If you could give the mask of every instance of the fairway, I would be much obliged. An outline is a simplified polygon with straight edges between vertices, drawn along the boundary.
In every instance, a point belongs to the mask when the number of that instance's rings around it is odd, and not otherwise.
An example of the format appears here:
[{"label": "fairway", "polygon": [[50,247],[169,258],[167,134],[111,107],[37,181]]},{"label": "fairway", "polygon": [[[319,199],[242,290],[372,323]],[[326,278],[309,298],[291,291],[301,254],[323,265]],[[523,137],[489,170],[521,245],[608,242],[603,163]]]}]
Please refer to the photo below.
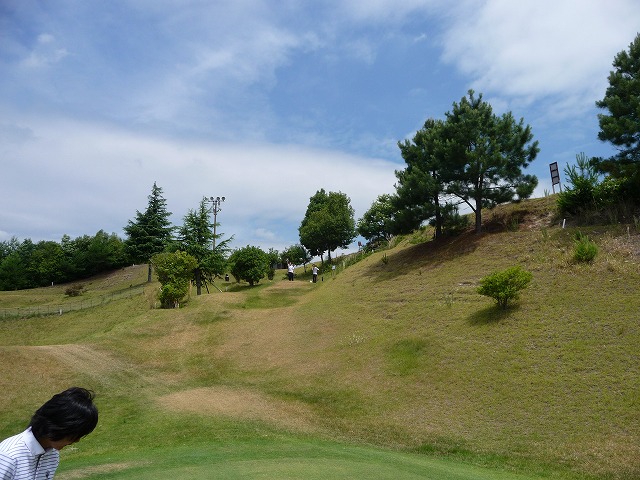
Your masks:
[{"label": "fairway", "polygon": [[151,450],[146,454],[139,457],[129,457],[101,464],[101,459],[94,459],[91,467],[75,466],[72,458],[64,459],[63,466],[56,478],[62,480],[104,478],[125,480],[134,479],[142,480],[241,479],[296,479],[321,480],[367,478],[383,480],[403,480],[422,479],[445,480],[530,480],[540,478],[490,470],[446,460],[433,459],[423,456],[386,451],[381,449],[359,447],[336,443],[289,439],[250,443],[242,442],[217,446],[204,446],[199,449],[185,448]]}]

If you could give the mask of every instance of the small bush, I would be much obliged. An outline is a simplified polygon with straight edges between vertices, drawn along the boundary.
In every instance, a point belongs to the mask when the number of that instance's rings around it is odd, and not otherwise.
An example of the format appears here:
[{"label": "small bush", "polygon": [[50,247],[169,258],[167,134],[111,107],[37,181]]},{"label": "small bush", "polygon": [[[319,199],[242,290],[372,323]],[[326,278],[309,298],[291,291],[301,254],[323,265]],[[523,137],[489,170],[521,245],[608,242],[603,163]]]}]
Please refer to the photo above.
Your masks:
[{"label": "small bush", "polygon": [[179,302],[188,294],[191,279],[194,271],[197,266],[197,260],[192,256],[182,251],[167,252],[154,255],[151,260],[154,267],[161,286],[158,296],[161,302],[163,308],[175,308],[179,306]]},{"label": "small bush", "polygon": [[66,295],[70,297],[74,297],[82,295],[84,289],[84,285],[82,284],[75,284],[70,286],[65,289],[65,295]]},{"label": "small bush", "polygon": [[518,266],[514,266],[503,271],[494,273],[485,277],[480,281],[480,285],[477,292],[482,295],[488,296],[496,300],[498,304],[501,308],[506,309],[509,301],[517,298],[520,290],[524,289],[528,285],[532,278],[532,274]]},{"label": "small bush", "polygon": [[163,308],[175,308],[179,307],[179,302],[188,294],[189,288],[189,282],[183,282],[181,283],[168,283],[161,286],[158,296]]},{"label": "small bush", "polygon": [[584,263],[592,262],[595,258],[598,252],[598,246],[586,236],[579,232],[576,235],[574,242],[574,248],[573,257],[574,261]]}]

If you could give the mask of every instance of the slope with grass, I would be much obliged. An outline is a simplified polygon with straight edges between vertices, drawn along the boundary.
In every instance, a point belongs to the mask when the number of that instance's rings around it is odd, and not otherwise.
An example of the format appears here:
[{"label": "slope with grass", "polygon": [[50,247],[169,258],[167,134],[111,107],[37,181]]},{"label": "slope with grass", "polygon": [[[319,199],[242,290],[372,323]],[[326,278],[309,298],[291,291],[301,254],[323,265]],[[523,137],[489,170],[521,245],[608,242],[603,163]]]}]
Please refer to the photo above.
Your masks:
[{"label": "slope with grass", "polygon": [[[598,243],[600,253],[593,264],[575,264],[571,259],[574,229],[557,227],[545,198],[497,210],[487,216],[487,233],[434,242],[417,235],[403,239],[393,248],[372,255],[317,284],[276,280],[251,288],[236,286],[191,299],[181,310],[153,310],[153,288],[145,289],[146,296],[121,300],[97,309],[60,316],[0,321],[0,388],[0,431],[5,437],[20,428],[33,410],[53,392],[77,382],[97,390],[102,417],[97,431],[66,453],[60,478],[144,478],[170,475],[185,478],[358,478],[358,467],[372,478],[514,478],[518,471],[525,478],[640,478],[640,394],[638,266],[639,236],[633,228],[597,227],[581,230]],[[517,303],[504,312],[475,290],[484,275],[517,264],[533,273],[533,281]],[[28,302],[38,303],[37,291]]]}]

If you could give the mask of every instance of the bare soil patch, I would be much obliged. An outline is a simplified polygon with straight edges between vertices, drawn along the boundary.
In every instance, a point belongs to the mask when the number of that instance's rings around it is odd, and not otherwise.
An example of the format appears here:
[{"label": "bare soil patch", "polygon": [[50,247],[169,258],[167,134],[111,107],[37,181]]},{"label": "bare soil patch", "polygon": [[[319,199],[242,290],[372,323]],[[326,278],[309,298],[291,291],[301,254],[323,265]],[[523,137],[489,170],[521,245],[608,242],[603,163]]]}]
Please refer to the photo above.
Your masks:
[{"label": "bare soil patch", "polygon": [[317,432],[319,429],[317,416],[310,407],[300,402],[282,400],[261,392],[246,389],[221,386],[192,389],[174,393],[158,398],[157,402],[163,408],[173,411],[178,411],[206,415],[219,415],[248,420],[254,420],[266,422],[278,427],[299,432]]}]

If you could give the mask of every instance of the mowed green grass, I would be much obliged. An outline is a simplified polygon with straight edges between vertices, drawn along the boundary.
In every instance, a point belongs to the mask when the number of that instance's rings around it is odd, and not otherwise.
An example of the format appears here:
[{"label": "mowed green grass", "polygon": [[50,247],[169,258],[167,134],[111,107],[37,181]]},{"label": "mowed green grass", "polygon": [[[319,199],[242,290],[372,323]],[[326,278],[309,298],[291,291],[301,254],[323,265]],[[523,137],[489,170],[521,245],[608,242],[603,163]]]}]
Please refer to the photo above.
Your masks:
[{"label": "mowed green grass", "polygon": [[[5,437],[22,429],[35,409],[53,393],[74,383],[96,390],[102,419],[96,432],[64,452],[60,478],[136,478],[173,476],[180,478],[474,478],[640,479],[640,307],[639,238],[634,226],[581,229],[597,242],[601,252],[591,265],[571,262],[574,228],[563,229],[549,223],[547,212],[535,203],[516,206],[521,212],[494,212],[488,222],[509,227],[480,235],[468,234],[445,242],[429,242],[417,234],[401,241],[394,248],[370,256],[315,285],[304,278],[291,283],[279,276],[254,288],[234,286],[190,299],[180,310],[153,310],[155,284],[145,289],[145,295],[62,316],[0,321],[0,435]],[[503,312],[475,291],[480,277],[513,265],[520,265],[534,273],[531,285],[511,308]],[[25,292],[31,304],[42,301],[35,292]],[[125,268],[128,280],[137,274]]]},{"label": "mowed green grass", "polygon": [[85,466],[78,464],[71,470],[68,461],[60,478],[161,479],[223,479],[227,480],[268,478],[273,479],[300,479],[323,480],[365,478],[396,480],[426,479],[441,480],[464,480],[468,479],[489,480],[530,480],[538,477],[489,470],[452,461],[349,445],[291,438],[281,438],[250,442],[228,442],[224,444],[151,450],[144,455],[121,457],[117,463],[111,462],[112,458],[94,458]]}]

